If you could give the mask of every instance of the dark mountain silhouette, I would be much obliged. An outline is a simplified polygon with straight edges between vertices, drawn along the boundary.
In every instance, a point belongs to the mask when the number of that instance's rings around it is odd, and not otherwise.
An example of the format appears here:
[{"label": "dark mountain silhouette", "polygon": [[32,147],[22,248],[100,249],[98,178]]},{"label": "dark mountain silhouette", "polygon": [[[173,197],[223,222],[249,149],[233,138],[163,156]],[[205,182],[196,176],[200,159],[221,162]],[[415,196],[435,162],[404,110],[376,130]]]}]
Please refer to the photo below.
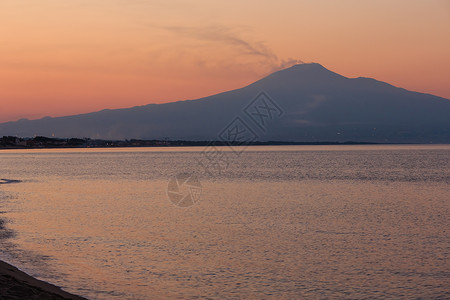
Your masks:
[{"label": "dark mountain silhouette", "polygon": [[[167,139],[202,140],[216,140],[221,137],[224,128],[231,128],[236,117],[252,132],[257,140],[299,141],[303,142],[326,141],[393,142],[406,143],[450,143],[450,100],[427,94],[408,91],[370,78],[347,78],[328,70],[319,64],[298,64],[290,68],[276,72],[246,87],[196,100],[189,100],[163,104],[153,104],[125,109],[107,110],[92,113],[56,118],[47,117],[39,120],[22,120],[0,124],[0,135],[11,135],[24,137],[41,136],[71,137],[84,137],[110,139]],[[261,91],[265,91],[275,102],[265,101],[274,107],[282,108],[282,115],[275,109],[271,111],[259,106],[262,113],[269,117],[265,119],[260,116],[250,114],[257,121],[268,121],[260,127],[248,117],[244,109]]]}]

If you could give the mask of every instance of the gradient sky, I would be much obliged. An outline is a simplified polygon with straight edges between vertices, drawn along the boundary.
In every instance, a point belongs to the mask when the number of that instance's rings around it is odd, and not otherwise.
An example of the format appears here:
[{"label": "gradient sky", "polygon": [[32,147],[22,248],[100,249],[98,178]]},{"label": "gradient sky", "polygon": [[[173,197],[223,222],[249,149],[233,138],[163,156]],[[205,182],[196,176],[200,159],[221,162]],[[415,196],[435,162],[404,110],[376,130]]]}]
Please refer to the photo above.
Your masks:
[{"label": "gradient sky", "polygon": [[83,113],[109,108],[116,108],[197,98],[244,86],[278,69],[291,65],[297,61],[320,63],[329,69],[348,77],[372,77],[411,90],[435,94],[450,99],[450,0],[379,0],[375,1],[347,0],[308,1],[294,0],[231,0],[226,1],[194,0],[0,0],[0,122],[25,118],[34,118]]}]

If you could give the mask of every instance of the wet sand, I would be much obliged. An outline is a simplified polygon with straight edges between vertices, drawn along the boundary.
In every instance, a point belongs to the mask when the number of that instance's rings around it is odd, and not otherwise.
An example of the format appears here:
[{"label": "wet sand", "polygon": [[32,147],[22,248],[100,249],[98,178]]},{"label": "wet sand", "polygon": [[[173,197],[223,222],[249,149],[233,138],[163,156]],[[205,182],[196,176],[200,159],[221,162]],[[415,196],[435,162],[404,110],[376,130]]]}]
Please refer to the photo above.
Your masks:
[{"label": "wet sand", "polygon": [[53,285],[36,279],[30,276],[16,268],[0,260],[0,299],[56,299],[76,299],[80,300],[84,298],[70,294]]}]

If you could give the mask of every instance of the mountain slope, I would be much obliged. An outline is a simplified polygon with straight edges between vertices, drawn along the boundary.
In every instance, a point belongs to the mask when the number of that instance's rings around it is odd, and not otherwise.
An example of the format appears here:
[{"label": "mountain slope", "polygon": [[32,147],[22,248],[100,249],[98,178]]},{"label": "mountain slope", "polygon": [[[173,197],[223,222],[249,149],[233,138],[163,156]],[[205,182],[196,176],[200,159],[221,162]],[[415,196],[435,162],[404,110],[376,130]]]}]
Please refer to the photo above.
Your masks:
[{"label": "mountain slope", "polygon": [[[450,100],[426,94],[411,92],[370,78],[347,78],[330,71],[318,64],[301,64],[272,74],[246,87],[200,99],[161,104],[153,104],[125,109],[107,110],[86,114],[55,118],[46,118],[38,120],[24,120],[0,124],[0,135],[32,136],[37,135],[64,137],[85,137],[109,139],[129,139],[133,138],[154,139],[174,139],[203,140],[218,139],[220,134],[237,116],[255,133],[257,140],[310,141],[341,141],[439,143],[450,143]],[[283,112],[282,117],[273,117],[262,129],[246,115],[244,109],[261,91],[265,91]]]}]

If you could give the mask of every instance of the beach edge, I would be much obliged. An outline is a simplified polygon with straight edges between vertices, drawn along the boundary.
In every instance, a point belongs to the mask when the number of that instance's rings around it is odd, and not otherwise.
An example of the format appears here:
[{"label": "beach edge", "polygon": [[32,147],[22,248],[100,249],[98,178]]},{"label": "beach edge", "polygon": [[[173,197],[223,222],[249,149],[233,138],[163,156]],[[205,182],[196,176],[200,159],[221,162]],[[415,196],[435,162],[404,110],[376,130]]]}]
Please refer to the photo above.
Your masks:
[{"label": "beach edge", "polygon": [[55,299],[86,300],[86,298],[68,293],[62,290],[61,288],[46,282],[37,279],[29,275],[15,267],[1,260],[0,261],[0,298],[5,299],[24,299],[23,297],[30,299]]}]

